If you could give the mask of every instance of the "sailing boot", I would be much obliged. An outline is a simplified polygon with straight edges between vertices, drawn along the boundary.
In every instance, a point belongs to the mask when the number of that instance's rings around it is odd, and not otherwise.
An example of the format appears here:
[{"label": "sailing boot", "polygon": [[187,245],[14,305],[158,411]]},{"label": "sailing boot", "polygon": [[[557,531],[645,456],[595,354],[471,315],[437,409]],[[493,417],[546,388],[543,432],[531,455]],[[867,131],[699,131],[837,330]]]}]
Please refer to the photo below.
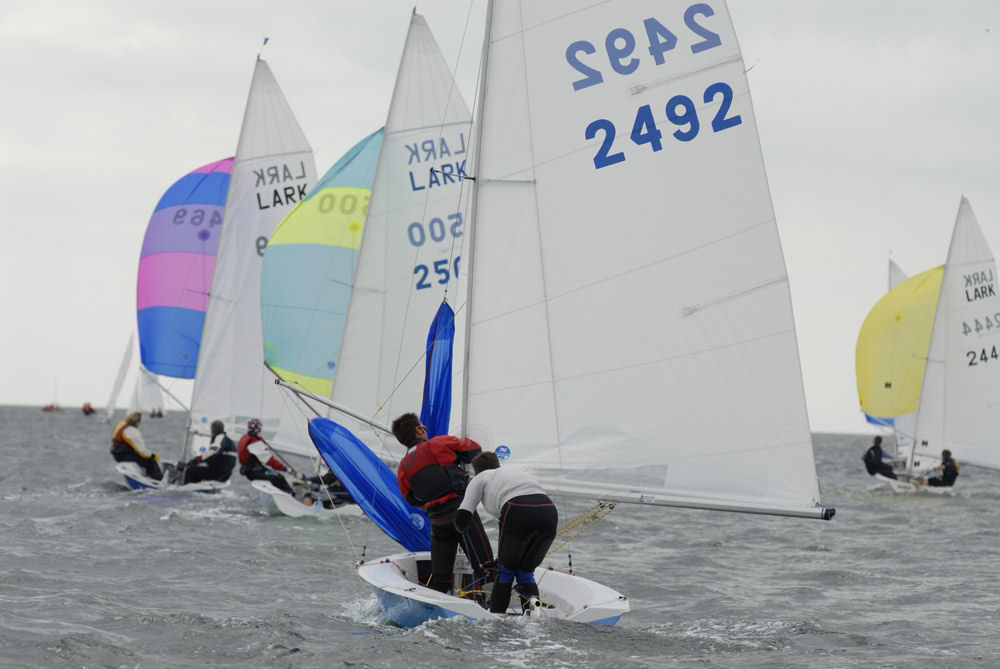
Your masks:
[{"label": "sailing boot", "polygon": [[531,615],[538,608],[540,608],[539,590],[536,582],[522,582],[518,581],[517,590],[521,603],[522,613],[526,615]]},{"label": "sailing boot", "polygon": [[513,582],[495,582],[493,586],[490,607],[490,613],[505,614],[510,601],[511,593]]}]

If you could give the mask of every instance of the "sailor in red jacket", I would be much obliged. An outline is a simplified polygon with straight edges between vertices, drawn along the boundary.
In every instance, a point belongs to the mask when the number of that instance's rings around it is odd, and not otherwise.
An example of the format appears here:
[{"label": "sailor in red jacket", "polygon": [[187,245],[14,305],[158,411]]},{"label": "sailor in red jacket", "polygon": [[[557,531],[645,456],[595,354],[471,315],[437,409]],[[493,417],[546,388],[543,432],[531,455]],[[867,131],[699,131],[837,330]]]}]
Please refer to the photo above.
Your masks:
[{"label": "sailor in red jacket", "polygon": [[402,494],[409,504],[425,509],[430,519],[432,528],[431,545],[431,578],[427,587],[443,592],[449,592],[452,587],[454,563],[457,547],[460,543],[478,580],[486,581],[484,563],[493,563],[493,551],[478,514],[474,513],[465,533],[460,533],[452,524],[455,514],[462,501],[469,477],[462,465],[470,462],[482,449],[472,440],[443,435],[428,440],[426,429],[415,414],[407,413],[396,418],[392,425],[392,430],[398,441],[409,449],[398,465],[397,476]]},{"label": "sailor in red jacket", "polygon": [[239,472],[249,480],[264,480],[269,482],[277,488],[290,494],[294,494],[291,487],[281,472],[290,471],[286,467],[270,450],[260,435],[262,427],[261,421],[257,418],[248,420],[248,432],[241,437],[237,447],[238,460],[241,466]]}]

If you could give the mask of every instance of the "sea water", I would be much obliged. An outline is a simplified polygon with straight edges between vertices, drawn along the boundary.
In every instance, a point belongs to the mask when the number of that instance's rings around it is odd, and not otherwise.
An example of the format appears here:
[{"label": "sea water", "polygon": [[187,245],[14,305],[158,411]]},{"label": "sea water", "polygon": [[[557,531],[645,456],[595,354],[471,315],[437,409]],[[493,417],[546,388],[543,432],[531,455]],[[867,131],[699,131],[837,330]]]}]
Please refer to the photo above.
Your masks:
[{"label": "sea water", "polygon": [[[255,491],[241,479],[219,494],[168,494],[125,490],[108,453],[111,426],[84,417],[78,409],[50,415],[35,407],[0,407],[0,667],[465,667],[1000,667],[1000,522],[997,515],[1000,473],[964,465],[954,496],[894,496],[865,475],[861,458],[871,436],[816,434],[813,441],[824,503],[839,509],[833,522],[728,513],[623,505],[551,558],[555,567],[574,569],[629,596],[632,610],[614,627],[522,619],[489,622],[437,621],[409,630],[384,623],[370,590],[356,575],[352,565],[362,553],[371,558],[399,551],[363,517],[324,521],[268,516]],[[150,446],[165,456],[176,455],[184,416],[170,412],[164,419],[145,419],[141,428]],[[587,509],[586,502],[556,498],[563,520]]]}]

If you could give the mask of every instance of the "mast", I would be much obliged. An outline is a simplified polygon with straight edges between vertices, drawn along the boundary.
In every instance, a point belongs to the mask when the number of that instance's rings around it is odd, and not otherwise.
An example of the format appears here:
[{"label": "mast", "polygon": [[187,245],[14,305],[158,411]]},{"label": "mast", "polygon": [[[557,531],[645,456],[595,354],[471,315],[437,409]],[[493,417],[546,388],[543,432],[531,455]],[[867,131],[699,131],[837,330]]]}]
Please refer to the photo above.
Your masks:
[{"label": "mast", "polygon": [[482,141],[484,128],[483,112],[486,94],[486,76],[488,65],[494,4],[492,0],[488,1],[479,79],[480,82],[476,106],[477,119],[475,140],[473,145],[475,153],[471,172],[473,176],[473,193],[468,230],[468,248],[465,273],[467,273],[465,325],[463,355],[462,413],[460,432],[463,436],[467,436],[468,415],[468,394],[470,371],[470,337],[472,329],[472,312],[474,307],[473,292],[474,285],[475,245],[480,186],[478,179],[480,171]]}]

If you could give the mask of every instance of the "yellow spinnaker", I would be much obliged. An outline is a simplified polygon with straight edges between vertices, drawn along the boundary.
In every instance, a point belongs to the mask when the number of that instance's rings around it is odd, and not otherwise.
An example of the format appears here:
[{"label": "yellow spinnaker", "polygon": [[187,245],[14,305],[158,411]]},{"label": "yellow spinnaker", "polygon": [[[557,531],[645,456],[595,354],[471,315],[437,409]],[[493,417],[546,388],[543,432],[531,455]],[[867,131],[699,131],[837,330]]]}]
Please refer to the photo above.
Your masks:
[{"label": "yellow spinnaker", "polygon": [[870,416],[892,418],[913,412],[917,409],[944,268],[940,266],[917,275],[899,284],[885,295],[872,309],[861,327],[856,348],[856,372],[861,409]]}]

